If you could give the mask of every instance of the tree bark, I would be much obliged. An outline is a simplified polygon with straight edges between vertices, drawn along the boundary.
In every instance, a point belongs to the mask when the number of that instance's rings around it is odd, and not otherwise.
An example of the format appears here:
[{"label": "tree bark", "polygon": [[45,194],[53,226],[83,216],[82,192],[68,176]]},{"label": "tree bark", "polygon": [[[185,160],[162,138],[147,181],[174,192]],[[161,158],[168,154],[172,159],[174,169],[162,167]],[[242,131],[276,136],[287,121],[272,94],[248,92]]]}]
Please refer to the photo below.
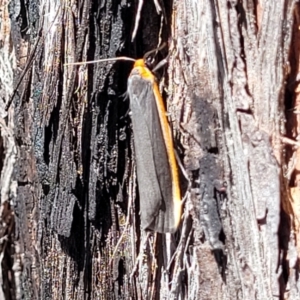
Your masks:
[{"label": "tree bark", "polygon": [[[156,1],[91,1],[67,2],[11,0],[9,4],[2,1],[2,22],[1,77],[1,166],[1,282],[0,298],[7,299],[294,299],[299,299],[299,184],[298,141],[299,5],[292,0],[276,1]],[[158,60],[167,57],[168,64],[158,76],[173,133],[175,147],[184,170],[181,175],[184,212],[179,229],[175,234],[162,234],[144,231],[140,226],[139,201],[129,102],[125,95],[132,63],[124,61],[75,66],[68,63],[124,56],[140,58],[148,51],[159,47],[165,41],[168,47],[157,53]]]}]

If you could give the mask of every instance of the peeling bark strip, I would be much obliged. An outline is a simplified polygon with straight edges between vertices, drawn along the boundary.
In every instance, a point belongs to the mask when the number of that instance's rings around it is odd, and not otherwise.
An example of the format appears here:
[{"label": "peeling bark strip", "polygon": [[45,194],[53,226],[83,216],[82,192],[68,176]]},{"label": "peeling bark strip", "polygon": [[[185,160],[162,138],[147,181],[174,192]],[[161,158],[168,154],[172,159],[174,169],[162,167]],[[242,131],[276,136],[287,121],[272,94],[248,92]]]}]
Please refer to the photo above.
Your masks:
[{"label": "peeling bark strip", "polygon": [[[227,183],[226,197],[221,206],[217,206],[217,215],[213,207],[217,201],[218,193],[216,188],[209,189],[199,201],[199,191],[205,191],[210,172],[206,172],[199,180],[194,182],[191,202],[186,204],[192,216],[195,233],[194,249],[196,253],[203,253],[203,238],[202,229],[212,245],[221,245],[217,241],[223,242],[227,261],[225,281],[217,273],[206,273],[201,288],[194,287],[190,291],[199,298],[220,299],[269,299],[286,295],[287,283],[293,280],[286,275],[286,262],[280,259],[285,252],[278,235],[281,214],[280,207],[280,191],[284,189],[285,183],[281,178],[278,163],[282,163],[283,151],[275,159],[277,139],[284,134],[284,114],[283,95],[285,84],[285,65],[288,61],[287,56],[289,52],[294,1],[269,2],[227,1],[174,1],[172,36],[178,38],[171,48],[176,55],[170,57],[168,94],[169,111],[173,117],[175,128],[183,128],[181,140],[185,150],[185,162],[193,177],[203,173],[204,162],[214,168],[214,163],[218,163],[221,175],[216,177]],[[206,209],[222,221],[222,231],[217,219],[216,224],[198,213]],[[203,260],[197,255],[198,260],[193,260],[193,270],[205,270]],[[293,296],[300,282],[294,282]],[[202,111],[206,111],[211,118],[203,116]],[[212,286],[210,282],[215,282],[220,287]],[[221,231],[219,241],[217,237],[217,231]],[[206,159],[214,155],[215,159]],[[229,282],[235,282],[234,288]],[[214,109],[217,114],[210,114]]]},{"label": "peeling bark strip", "polygon": [[[233,1],[187,0],[119,1],[108,0],[100,3],[88,0],[76,1],[37,1],[11,0],[6,18],[11,17],[11,43],[14,50],[5,59],[15,61],[14,86],[2,92],[9,81],[1,76],[1,95],[9,95],[16,88],[13,104],[2,118],[6,126],[14,121],[13,131],[18,150],[18,160],[14,167],[14,175],[17,182],[16,193],[8,192],[5,174],[1,173],[1,191],[5,191],[1,226],[9,236],[13,218],[2,218],[14,210],[17,244],[8,248],[11,239],[1,239],[2,252],[6,250],[2,263],[2,274],[14,274],[14,281],[2,280],[6,286],[0,292],[16,290],[14,299],[181,299],[298,299],[300,290],[298,261],[299,253],[299,199],[297,97],[299,54],[297,43],[299,32],[299,5],[293,0],[271,1]],[[170,41],[167,73],[162,76],[160,90],[164,98],[176,143],[191,182],[181,225],[175,234],[146,233],[141,231],[131,121],[127,114],[129,101],[122,101],[131,69],[128,64],[120,63],[63,67],[64,62],[89,61],[122,56],[139,57],[163,42]],[[292,140],[284,148],[279,140]],[[9,259],[14,256],[14,266]],[[18,86],[18,79],[25,75]]]}]

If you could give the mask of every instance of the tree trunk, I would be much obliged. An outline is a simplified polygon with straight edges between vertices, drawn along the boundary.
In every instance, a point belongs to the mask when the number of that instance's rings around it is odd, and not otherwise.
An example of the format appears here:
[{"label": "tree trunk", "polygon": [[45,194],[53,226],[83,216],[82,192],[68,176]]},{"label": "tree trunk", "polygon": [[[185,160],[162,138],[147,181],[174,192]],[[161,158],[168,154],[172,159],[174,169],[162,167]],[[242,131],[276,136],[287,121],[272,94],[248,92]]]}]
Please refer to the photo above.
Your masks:
[{"label": "tree trunk", "polygon": [[[299,204],[300,198],[298,122],[299,25],[299,5],[292,0],[274,1],[157,1],[88,1],[35,1],[11,0],[9,4],[2,0],[0,68],[2,72],[1,81],[1,187],[1,282],[0,299],[278,299],[299,299]],[[160,89],[165,100],[175,145],[182,167],[181,181],[183,212],[179,228],[175,234],[147,232],[141,228],[139,196],[129,103],[125,95],[132,62],[123,61],[76,65],[67,64],[123,56],[141,58],[147,51],[158,48],[165,41],[168,46],[157,54],[158,59],[167,58],[167,65],[158,76]]]}]

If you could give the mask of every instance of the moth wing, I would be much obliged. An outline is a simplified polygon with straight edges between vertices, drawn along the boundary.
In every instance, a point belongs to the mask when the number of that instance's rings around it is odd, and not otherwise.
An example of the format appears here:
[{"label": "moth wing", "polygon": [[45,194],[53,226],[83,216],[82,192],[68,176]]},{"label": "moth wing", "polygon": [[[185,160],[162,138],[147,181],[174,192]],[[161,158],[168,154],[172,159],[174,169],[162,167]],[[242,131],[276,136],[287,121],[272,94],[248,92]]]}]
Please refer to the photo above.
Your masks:
[{"label": "moth wing", "polygon": [[160,118],[157,109],[156,101],[151,82],[144,79],[139,75],[131,75],[128,82],[128,91],[130,99],[130,106],[131,110],[136,162],[137,168],[137,177],[139,189],[140,201],[141,222],[144,229],[150,229],[159,232],[174,232],[176,228],[174,219],[172,189],[172,180],[166,148],[161,128]]}]

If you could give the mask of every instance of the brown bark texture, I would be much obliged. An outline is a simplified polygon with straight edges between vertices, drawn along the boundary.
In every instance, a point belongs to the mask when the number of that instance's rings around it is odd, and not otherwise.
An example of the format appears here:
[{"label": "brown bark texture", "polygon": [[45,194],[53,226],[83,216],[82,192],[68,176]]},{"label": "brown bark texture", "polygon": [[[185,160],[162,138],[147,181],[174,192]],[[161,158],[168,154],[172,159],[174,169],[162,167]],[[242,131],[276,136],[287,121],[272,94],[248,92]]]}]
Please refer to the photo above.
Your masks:
[{"label": "brown bark texture", "polygon": [[[0,299],[296,299],[300,299],[299,266],[300,244],[300,118],[299,78],[300,66],[300,5],[293,0],[272,1],[262,0],[197,0],[141,0],[103,1],[1,0],[0,63],[0,110],[1,196],[0,219]],[[182,165],[181,184],[183,200],[183,213],[179,228],[175,234],[160,234],[143,230],[140,225],[140,209],[129,102],[126,96],[127,80],[133,64],[127,61],[74,65],[68,63],[126,56],[139,59],[148,51],[159,47],[164,41],[168,45],[156,54],[157,61],[167,58],[167,64],[157,75],[161,92],[165,101],[173,134],[175,148]]]}]

